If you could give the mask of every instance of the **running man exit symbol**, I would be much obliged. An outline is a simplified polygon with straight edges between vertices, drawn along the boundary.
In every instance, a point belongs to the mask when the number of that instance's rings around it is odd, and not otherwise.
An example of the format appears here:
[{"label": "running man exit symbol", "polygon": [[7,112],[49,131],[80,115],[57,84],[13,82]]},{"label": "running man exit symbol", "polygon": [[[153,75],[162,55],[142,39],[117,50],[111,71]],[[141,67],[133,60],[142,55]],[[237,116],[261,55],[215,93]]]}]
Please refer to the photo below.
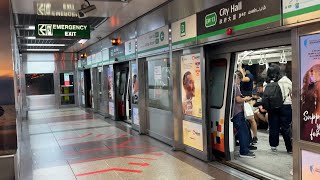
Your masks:
[{"label": "running man exit symbol", "polygon": [[50,24],[38,24],[38,35],[41,36],[53,36],[53,34],[52,25]]},{"label": "running man exit symbol", "polygon": [[180,23],[180,36],[182,37],[186,36],[186,22],[184,21]]}]

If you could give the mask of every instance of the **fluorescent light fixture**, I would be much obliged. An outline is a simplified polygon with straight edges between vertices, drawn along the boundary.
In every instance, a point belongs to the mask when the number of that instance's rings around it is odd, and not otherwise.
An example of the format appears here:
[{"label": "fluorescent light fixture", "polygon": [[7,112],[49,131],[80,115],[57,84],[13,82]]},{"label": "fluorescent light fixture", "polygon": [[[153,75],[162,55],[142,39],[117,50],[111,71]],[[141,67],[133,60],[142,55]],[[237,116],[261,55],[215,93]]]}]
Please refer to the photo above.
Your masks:
[{"label": "fluorescent light fixture", "polygon": [[78,43],[83,44],[89,39],[82,39],[78,41]]},{"label": "fluorescent light fixture", "polygon": [[67,45],[65,44],[21,44],[21,46],[42,46],[51,47],[49,46],[63,47]]},{"label": "fluorescent light fixture", "polygon": [[32,36],[28,36],[30,37],[23,37],[26,39],[36,39],[36,37]]},{"label": "fluorescent light fixture", "polygon": [[26,49],[26,51],[47,51],[45,52],[54,51],[60,51],[60,49]]},{"label": "fluorescent light fixture", "polygon": [[26,29],[31,30],[35,30],[35,26],[28,26],[28,28]]}]

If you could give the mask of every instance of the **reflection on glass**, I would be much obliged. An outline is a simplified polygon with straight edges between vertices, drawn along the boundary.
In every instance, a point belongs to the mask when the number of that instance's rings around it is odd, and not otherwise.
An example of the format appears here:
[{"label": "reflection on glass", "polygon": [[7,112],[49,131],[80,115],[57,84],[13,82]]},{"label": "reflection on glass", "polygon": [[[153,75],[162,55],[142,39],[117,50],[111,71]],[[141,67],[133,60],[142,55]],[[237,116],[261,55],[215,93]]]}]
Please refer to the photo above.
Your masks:
[{"label": "reflection on glass", "polygon": [[226,77],[227,64],[227,60],[225,59],[219,59],[210,62],[210,74],[209,78],[210,94],[210,106],[216,108],[221,108],[223,104],[224,94],[225,83]]},{"label": "reflection on glass", "polygon": [[73,95],[69,96],[61,96],[61,105],[68,105],[75,104],[75,99]]},{"label": "reflection on glass", "polygon": [[60,93],[63,94],[73,94],[74,92],[74,82],[73,73],[60,73]]},{"label": "reflection on glass", "polygon": [[168,110],[170,110],[171,106],[169,95],[169,91],[170,69],[170,65],[167,59],[162,59],[160,60],[148,61],[148,93],[149,97],[148,98],[150,107],[158,108]]},{"label": "reflection on glass", "polygon": [[54,94],[54,85],[53,74],[27,74],[25,75],[26,81],[26,95],[45,95]]},{"label": "reflection on glass", "polygon": [[60,85],[61,101],[61,105],[66,105],[75,104],[74,95],[74,76],[72,72],[68,73],[60,73]]}]

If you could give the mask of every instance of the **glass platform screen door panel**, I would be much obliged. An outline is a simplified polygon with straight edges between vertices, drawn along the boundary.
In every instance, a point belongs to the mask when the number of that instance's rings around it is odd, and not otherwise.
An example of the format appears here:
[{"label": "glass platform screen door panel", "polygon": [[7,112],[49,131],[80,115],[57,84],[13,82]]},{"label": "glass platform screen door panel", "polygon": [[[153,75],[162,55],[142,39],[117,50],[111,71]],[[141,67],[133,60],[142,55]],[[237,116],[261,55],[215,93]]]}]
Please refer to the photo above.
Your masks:
[{"label": "glass platform screen door panel", "polygon": [[75,101],[74,84],[74,73],[72,72],[68,72],[64,73],[60,73],[60,105],[63,106],[73,106],[75,105]]}]

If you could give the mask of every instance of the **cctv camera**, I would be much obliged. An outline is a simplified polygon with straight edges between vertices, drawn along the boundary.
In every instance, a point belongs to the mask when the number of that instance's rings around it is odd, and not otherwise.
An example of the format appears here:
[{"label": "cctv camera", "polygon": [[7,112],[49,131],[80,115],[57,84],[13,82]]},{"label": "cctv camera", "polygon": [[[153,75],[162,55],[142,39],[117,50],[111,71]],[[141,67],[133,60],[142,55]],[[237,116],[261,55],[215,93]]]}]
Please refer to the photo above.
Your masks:
[{"label": "cctv camera", "polygon": [[81,18],[85,18],[89,15],[86,14],[96,9],[96,6],[95,5],[91,5],[87,0],[85,1],[89,4],[87,5],[85,4],[81,5],[81,8],[78,12],[78,17]]}]

